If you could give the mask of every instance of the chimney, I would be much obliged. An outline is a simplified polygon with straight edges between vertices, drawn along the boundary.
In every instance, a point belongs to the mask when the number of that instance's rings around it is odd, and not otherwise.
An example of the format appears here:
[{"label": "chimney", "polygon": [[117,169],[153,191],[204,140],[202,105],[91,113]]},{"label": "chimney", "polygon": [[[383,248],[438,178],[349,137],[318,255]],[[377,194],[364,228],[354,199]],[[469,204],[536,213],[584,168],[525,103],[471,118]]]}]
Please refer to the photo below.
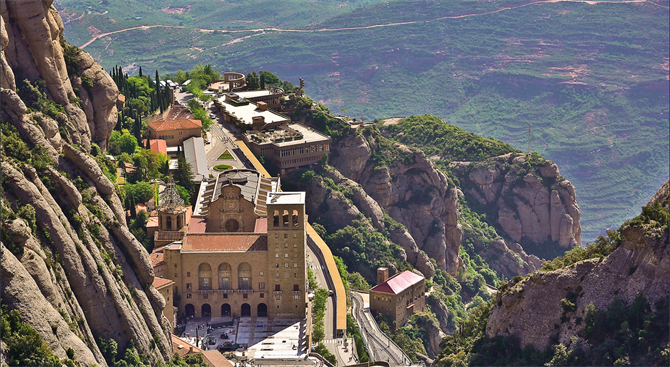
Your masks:
[{"label": "chimney", "polygon": [[263,102],[258,102],[257,104],[257,108],[262,111],[267,111],[267,103]]},{"label": "chimney", "polygon": [[381,267],[377,269],[377,284],[379,284],[383,283],[387,281],[389,277],[389,272],[388,268],[385,267]]}]

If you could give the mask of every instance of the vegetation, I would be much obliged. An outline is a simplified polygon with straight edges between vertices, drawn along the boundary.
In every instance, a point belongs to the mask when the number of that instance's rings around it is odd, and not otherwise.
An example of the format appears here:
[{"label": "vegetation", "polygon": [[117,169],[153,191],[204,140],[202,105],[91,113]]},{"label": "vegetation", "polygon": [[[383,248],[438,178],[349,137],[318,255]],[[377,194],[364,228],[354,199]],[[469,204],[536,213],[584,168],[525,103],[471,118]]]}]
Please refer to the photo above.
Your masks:
[{"label": "vegetation", "polygon": [[314,351],[319,354],[332,364],[337,366],[337,360],[336,356],[331,353],[323,343],[317,343],[319,344],[315,347]]},{"label": "vegetation", "polygon": [[216,159],[221,160],[232,160],[234,159],[230,152],[227,150],[226,150]]},{"label": "vegetation", "polygon": [[35,366],[58,367],[62,365],[58,358],[54,355],[38,333],[26,323],[22,322],[20,313],[16,310],[6,311],[3,306],[0,315],[1,315],[0,326],[3,343],[7,345],[7,362],[9,366]]},{"label": "vegetation", "polygon": [[[668,177],[668,87],[663,57],[668,57],[668,18],[663,4],[600,3],[595,5],[574,2],[544,3],[514,8],[521,1],[507,0],[473,4],[469,2],[424,2],[396,1],[352,10],[363,2],[327,10],[329,2],[310,3],[308,9],[319,9],[319,15],[311,14],[291,20],[284,11],[260,19],[245,11],[252,23],[221,21],[212,26],[210,16],[193,17],[197,8],[208,6],[198,3],[188,13],[171,15],[158,11],[147,11],[151,4],[136,6],[133,11],[110,4],[89,4],[79,0],[68,0],[64,6],[80,11],[110,10],[106,15],[87,14],[82,20],[68,24],[65,36],[88,40],[87,27],[93,25],[107,29],[121,29],[132,24],[183,24],[191,27],[241,29],[279,23],[288,28],[324,21],[314,27],[353,27],[372,23],[385,24],[410,20],[411,24],[365,29],[346,29],[328,32],[218,32],[205,34],[188,29],[154,28],[110,35],[110,40],[101,39],[85,48],[106,65],[129,60],[163,70],[188,69],[199,59],[210,59],[214,68],[222,70],[274,70],[281,79],[305,78],[310,95],[334,111],[346,108],[351,116],[374,118],[430,113],[468,131],[507,142],[515,149],[528,150],[528,124],[532,122],[532,148],[558,164],[562,172],[578,189],[584,241],[593,241],[604,228],[616,228],[632,215],[627,209],[642,205]],[[148,50],[141,45],[145,39],[169,40],[169,46]],[[507,11],[454,18],[459,15],[503,8]],[[135,22],[129,13],[142,12],[145,20]],[[295,60],[301,60],[303,67],[294,69]],[[224,7],[226,12],[245,5]],[[518,18],[528,20],[519,26]],[[341,11],[341,17],[330,18]]]},{"label": "vegetation", "polygon": [[314,319],[312,337],[313,343],[319,343],[323,340],[325,336],[324,325],[324,320],[326,304],[326,301],[329,295],[328,291],[322,288],[318,288],[315,292],[313,303],[312,311],[314,315]]},{"label": "vegetation", "polygon": [[370,361],[369,357],[366,350],[364,341],[360,333],[360,330],[351,314],[347,314],[347,336],[352,337],[354,340],[357,355],[360,363],[364,363]]},{"label": "vegetation", "polygon": [[232,169],[232,166],[224,164],[222,164],[214,167],[214,170],[219,171],[224,171]]}]

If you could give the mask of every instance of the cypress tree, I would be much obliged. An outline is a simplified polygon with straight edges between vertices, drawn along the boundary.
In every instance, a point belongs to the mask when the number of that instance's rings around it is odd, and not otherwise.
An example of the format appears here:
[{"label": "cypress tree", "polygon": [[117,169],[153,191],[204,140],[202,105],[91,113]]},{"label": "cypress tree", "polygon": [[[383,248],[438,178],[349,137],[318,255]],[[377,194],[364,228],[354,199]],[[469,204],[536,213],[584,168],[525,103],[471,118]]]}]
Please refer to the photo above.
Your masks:
[{"label": "cypress tree", "polygon": [[143,75],[142,71],[142,67],[140,65],[139,70],[139,76],[142,77]]},{"label": "cypress tree", "polygon": [[158,106],[160,107],[161,113],[163,113],[163,106],[161,102],[161,88],[159,76],[157,70],[155,71],[156,85],[156,101]]}]

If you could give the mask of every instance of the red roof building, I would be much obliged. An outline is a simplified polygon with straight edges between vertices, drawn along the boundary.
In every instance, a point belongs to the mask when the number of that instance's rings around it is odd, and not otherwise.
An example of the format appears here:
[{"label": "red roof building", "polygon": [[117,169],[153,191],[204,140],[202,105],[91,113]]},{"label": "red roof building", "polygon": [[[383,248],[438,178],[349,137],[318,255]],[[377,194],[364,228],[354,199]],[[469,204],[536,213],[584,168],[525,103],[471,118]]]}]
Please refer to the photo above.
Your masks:
[{"label": "red roof building", "polygon": [[374,312],[381,313],[391,317],[394,321],[394,325],[390,325],[396,328],[402,326],[415,311],[423,312],[425,304],[425,279],[423,276],[410,271],[405,271],[388,278],[388,268],[378,268],[378,285],[370,289],[370,309]]},{"label": "red roof building", "polygon": [[148,124],[150,139],[157,139],[164,140],[167,146],[173,147],[181,145],[186,140],[192,137],[201,137],[202,122],[199,120],[192,119],[168,119],[153,121]]},{"label": "red roof building", "polygon": [[[165,140],[159,139],[151,139],[149,140],[150,146],[150,150],[155,153],[161,153],[165,155],[167,155],[167,145]],[[146,146],[146,139],[145,138],[142,145]]]}]

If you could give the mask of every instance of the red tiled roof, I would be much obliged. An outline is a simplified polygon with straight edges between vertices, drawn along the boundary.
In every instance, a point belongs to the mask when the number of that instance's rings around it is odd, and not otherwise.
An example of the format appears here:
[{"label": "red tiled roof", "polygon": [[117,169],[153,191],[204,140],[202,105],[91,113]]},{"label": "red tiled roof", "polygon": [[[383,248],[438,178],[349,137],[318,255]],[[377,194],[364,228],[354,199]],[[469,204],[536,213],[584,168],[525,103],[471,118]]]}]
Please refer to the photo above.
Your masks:
[{"label": "red tiled roof", "polygon": [[155,287],[153,288],[159,289],[163,288],[172,284],[174,284],[174,282],[168,279],[161,278],[155,277],[153,283],[151,284]]},{"label": "red tiled roof", "polygon": [[417,274],[408,270],[403,272],[392,277],[385,282],[373,287],[370,291],[393,294],[398,294],[423,280],[425,278]]},{"label": "red tiled roof", "polygon": [[257,218],[255,224],[254,233],[267,233],[267,218]]},{"label": "red tiled roof", "polygon": [[[165,140],[161,139],[150,139],[150,150],[155,153],[161,153],[167,155],[167,145]],[[143,143],[146,144],[146,138]]]},{"label": "red tiled roof", "polygon": [[193,348],[193,353],[201,353],[204,351],[199,348],[181,339],[174,335],[172,337],[173,351],[177,353],[182,357],[190,353],[190,348]]},{"label": "red tiled roof", "polygon": [[182,252],[189,251],[267,251],[267,236],[258,234],[243,234],[221,233],[189,233],[183,240]]},{"label": "red tiled roof", "polygon": [[148,228],[154,227],[158,227],[159,223],[158,218],[158,216],[150,216],[147,221],[146,226]]},{"label": "red tiled roof", "polygon": [[157,250],[153,252],[152,252],[150,256],[152,264],[154,268],[163,263],[164,263],[164,254],[162,250]]},{"label": "red tiled roof", "polygon": [[118,100],[122,102],[125,102],[125,96],[123,94],[119,94],[118,96]]},{"label": "red tiled roof", "polygon": [[188,232],[191,233],[205,233],[206,228],[206,224],[207,222],[205,217],[200,217],[192,216],[189,224],[189,228]]},{"label": "red tiled roof", "polygon": [[213,367],[233,367],[233,364],[224,357],[219,351],[215,350],[210,350],[205,352],[204,350],[203,355],[208,363]]},{"label": "red tiled roof", "polygon": [[168,131],[188,129],[201,128],[202,124],[200,120],[188,119],[179,119],[177,120],[162,120],[149,123],[148,127],[156,131]]}]

